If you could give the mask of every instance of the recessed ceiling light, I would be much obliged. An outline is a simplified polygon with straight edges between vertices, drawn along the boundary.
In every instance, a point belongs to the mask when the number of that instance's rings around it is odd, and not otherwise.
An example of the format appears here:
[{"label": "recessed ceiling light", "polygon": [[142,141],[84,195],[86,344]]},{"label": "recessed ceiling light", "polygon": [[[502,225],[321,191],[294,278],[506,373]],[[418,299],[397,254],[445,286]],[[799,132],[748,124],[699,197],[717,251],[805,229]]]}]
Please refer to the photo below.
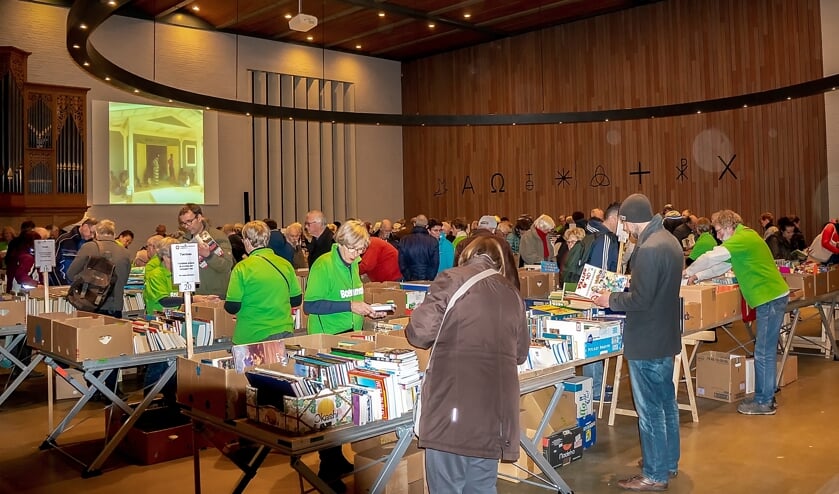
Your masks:
[{"label": "recessed ceiling light", "polygon": [[110,77],[106,76],[105,79],[105,81],[109,81],[111,80]]},{"label": "recessed ceiling light", "polygon": [[193,11],[198,12],[200,10],[199,6],[195,5],[192,8]]},{"label": "recessed ceiling light", "polygon": [[80,49],[80,45],[76,44],[74,44],[71,46],[75,49]]},{"label": "recessed ceiling light", "polygon": [[830,90],[834,91],[838,88],[834,87]]},{"label": "recessed ceiling light", "polygon": [[697,114],[701,114],[702,113],[700,109],[699,111],[698,109]]},{"label": "recessed ceiling light", "polygon": [[210,107],[205,107],[206,110],[210,110]]},{"label": "recessed ceiling light", "polygon": [[378,13],[378,17],[385,17],[385,15],[386,15],[384,11],[379,11]]},{"label": "recessed ceiling light", "polygon": [[136,90],[135,88],[134,93],[139,93],[140,92],[137,88]]},{"label": "recessed ceiling light", "polygon": [[80,24],[79,27],[80,29],[85,30],[87,29],[87,25],[85,24]]},{"label": "recessed ceiling light", "polygon": [[605,122],[608,122],[609,120],[610,119],[605,119]]},{"label": "recessed ceiling light", "polygon": [[251,114],[248,112],[247,111],[246,116],[250,116]]},{"label": "recessed ceiling light", "polygon": [[314,37],[310,35],[305,38],[309,41],[313,41],[314,39]]},{"label": "recessed ceiling light", "polygon": [[169,100],[169,103],[173,102],[171,101],[173,100]]},{"label": "recessed ceiling light", "polygon": [[293,120],[293,117],[289,117],[289,120]]},{"label": "recessed ceiling light", "polygon": [[90,66],[89,61],[88,63],[87,61],[82,64],[87,67],[88,66]]},{"label": "recessed ceiling light", "polygon": [[358,44],[356,45],[355,46],[356,49],[361,49],[362,47],[362,45],[360,44]]},{"label": "recessed ceiling light", "polygon": [[117,5],[117,2],[113,0],[111,0],[107,2],[108,5],[113,7]]},{"label": "recessed ceiling light", "polygon": [[463,17],[467,19],[471,18],[472,13],[465,13],[464,12]]},{"label": "recessed ceiling light", "polygon": [[785,99],[790,100],[791,100],[791,97],[788,97]]},{"label": "recessed ceiling light", "polygon": [[293,17],[291,13],[286,13],[284,16],[285,19],[291,19]]},{"label": "recessed ceiling light", "polygon": [[430,23],[429,22],[428,27],[432,29],[436,27],[436,24],[432,23]]},{"label": "recessed ceiling light", "polygon": [[743,108],[747,108],[748,106],[749,105],[745,104],[744,103]]}]

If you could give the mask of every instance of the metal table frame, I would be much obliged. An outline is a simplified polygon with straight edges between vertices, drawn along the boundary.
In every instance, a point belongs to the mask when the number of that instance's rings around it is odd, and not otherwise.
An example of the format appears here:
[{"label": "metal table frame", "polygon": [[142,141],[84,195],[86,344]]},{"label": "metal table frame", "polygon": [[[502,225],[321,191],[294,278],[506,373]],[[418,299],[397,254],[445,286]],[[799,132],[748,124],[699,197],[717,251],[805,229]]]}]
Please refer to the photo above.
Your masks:
[{"label": "metal table frame", "polygon": [[[232,492],[238,494],[243,492],[262,464],[269,451],[273,450],[290,457],[290,465],[318,491],[327,494],[335,493],[301,460],[302,455],[348,443],[367,439],[395,431],[398,439],[393,451],[383,459],[384,467],[370,490],[370,494],[382,493],[413,438],[413,416],[411,412],[392,420],[371,422],[362,426],[345,426],[305,436],[289,436],[278,430],[252,422],[246,419],[225,420],[191,409],[186,409],[182,412],[192,419],[196,431],[195,438],[208,427],[231,433],[259,445],[247,461],[233,462],[244,472]],[[541,452],[541,437],[559,402],[563,389],[563,381],[572,376],[575,367],[597,361],[608,361],[612,357],[619,356],[623,352],[614,352],[587,359],[573,361],[539,371],[532,371],[520,380],[520,394],[525,395],[545,388],[554,387],[554,392],[533,438],[528,437],[523,430],[520,435],[520,445],[542,472],[543,476],[530,472],[539,482],[524,479],[520,481],[548,489],[563,494],[573,494],[573,491]],[[199,451],[196,443],[193,450],[195,493],[200,494],[201,490]]]},{"label": "metal table frame", "polygon": [[5,358],[12,362],[14,368],[20,369],[20,373],[3,391],[0,395],[0,408],[9,397],[23,382],[40,362],[43,360],[44,356],[38,353],[33,353],[30,361],[28,365],[24,363],[14,355],[14,351],[25,344],[27,326],[19,324],[0,328],[0,338],[12,337],[7,346],[0,345],[0,359]]},{"label": "metal table frame", "polygon": [[[76,416],[84,407],[97,391],[101,392],[105,397],[127,414],[128,418],[109,441],[107,440],[102,450],[90,464],[86,464],[77,458],[72,458],[84,466],[82,477],[86,478],[101,475],[101,467],[134,425],[156,396],[176,373],[176,363],[177,357],[186,355],[186,349],[172,350],[122,356],[105,359],[76,362],[51,352],[42,351],[45,363],[81,394],[78,400],[46,438],[40,446],[41,451],[54,448],[61,451],[56,441]],[[105,381],[111,373],[120,369],[157,363],[167,363],[168,367],[136,407],[132,407],[106,386]],[[89,386],[86,386],[70,375],[62,365],[82,372]],[[203,352],[230,348],[230,342],[201,348]]]}]

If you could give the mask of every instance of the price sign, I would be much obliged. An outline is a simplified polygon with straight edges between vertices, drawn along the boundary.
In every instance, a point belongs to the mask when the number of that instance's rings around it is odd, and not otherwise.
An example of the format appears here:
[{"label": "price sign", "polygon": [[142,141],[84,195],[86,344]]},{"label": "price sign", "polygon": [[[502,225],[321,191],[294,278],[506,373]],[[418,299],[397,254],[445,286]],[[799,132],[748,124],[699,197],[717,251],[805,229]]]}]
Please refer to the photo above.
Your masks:
[{"label": "price sign", "polygon": [[35,240],[35,266],[41,269],[42,271],[55,266],[55,239],[48,239],[46,240]]},{"label": "price sign", "polygon": [[[193,291],[197,283],[200,283],[198,246],[194,243],[182,243],[171,245],[171,251],[173,282],[181,286],[181,291]],[[191,286],[192,290],[184,288],[184,285]]]}]

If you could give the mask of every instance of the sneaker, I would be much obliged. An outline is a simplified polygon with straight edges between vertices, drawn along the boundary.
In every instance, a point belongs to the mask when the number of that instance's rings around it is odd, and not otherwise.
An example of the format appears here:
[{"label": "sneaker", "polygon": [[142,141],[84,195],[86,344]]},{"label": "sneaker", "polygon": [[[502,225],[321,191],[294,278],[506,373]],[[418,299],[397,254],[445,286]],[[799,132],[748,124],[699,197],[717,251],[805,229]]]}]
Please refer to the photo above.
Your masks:
[{"label": "sneaker", "polygon": [[618,486],[626,490],[637,491],[666,491],[668,488],[668,482],[656,482],[641,475],[636,475],[627,479],[618,481]]},{"label": "sneaker", "polygon": [[738,405],[737,410],[740,414],[749,415],[774,415],[776,411],[775,403],[761,404],[755,401],[750,401],[741,403]]},{"label": "sneaker", "polygon": [[[675,471],[669,471],[668,474],[669,478],[672,479],[676,478],[678,475],[678,470],[673,470]],[[643,469],[644,463],[643,456],[642,458],[638,460],[637,465],[639,468]]]}]

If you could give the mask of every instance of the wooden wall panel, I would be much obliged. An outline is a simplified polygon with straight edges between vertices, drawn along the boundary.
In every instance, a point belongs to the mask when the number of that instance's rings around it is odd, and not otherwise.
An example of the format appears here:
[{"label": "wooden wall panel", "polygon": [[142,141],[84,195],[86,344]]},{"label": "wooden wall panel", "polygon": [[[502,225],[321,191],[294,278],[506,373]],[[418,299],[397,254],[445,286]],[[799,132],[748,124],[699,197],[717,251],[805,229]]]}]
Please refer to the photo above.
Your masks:
[{"label": "wooden wall panel", "polygon": [[[648,194],[656,208],[668,202],[706,216],[719,208],[734,208],[753,226],[763,211],[800,214],[808,237],[828,218],[824,97],[818,96],[732,111],[636,121],[532,126],[404,128],[405,215],[422,213],[448,218],[462,216],[473,219],[487,213],[514,216],[523,213],[561,215],[606,205],[636,191]],[[654,106],[724,97],[790,85],[822,77],[819,0],[785,1],[670,0],[412,62],[403,67],[403,105],[405,113],[434,114],[471,114],[581,111]],[[646,175],[630,175],[640,164]],[[678,179],[681,166],[687,178]]]}]

